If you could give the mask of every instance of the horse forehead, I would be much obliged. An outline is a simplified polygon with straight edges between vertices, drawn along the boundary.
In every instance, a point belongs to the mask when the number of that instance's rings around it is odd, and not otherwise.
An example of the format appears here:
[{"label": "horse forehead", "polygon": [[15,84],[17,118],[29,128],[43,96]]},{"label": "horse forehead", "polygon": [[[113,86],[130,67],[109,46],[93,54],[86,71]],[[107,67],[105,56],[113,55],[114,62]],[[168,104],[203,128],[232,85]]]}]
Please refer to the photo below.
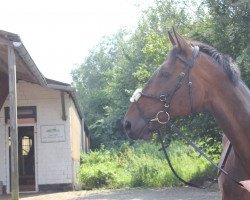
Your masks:
[{"label": "horse forehead", "polygon": [[162,65],[159,67],[158,67],[150,77],[149,80],[148,80],[146,85],[145,88],[149,86],[151,84],[149,83],[153,83],[152,82],[157,75],[160,71],[162,67]]}]

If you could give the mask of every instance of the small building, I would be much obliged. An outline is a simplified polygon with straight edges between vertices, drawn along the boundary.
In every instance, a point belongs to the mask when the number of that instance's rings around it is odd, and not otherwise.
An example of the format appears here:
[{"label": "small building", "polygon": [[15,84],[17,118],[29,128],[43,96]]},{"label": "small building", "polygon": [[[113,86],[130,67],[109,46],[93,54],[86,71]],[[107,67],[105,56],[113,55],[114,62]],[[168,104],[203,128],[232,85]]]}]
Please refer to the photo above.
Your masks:
[{"label": "small building", "polygon": [[8,79],[8,49],[7,42],[12,42],[14,46],[16,64],[17,110],[18,136],[18,151],[19,185],[20,191],[60,190],[68,190],[73,189],[77,184],[77,172],[80,162],[80,153],[88,150],[88,136],[82,113],[78,104],[74,89],[68,84],[45,78],[38,68],[20,39],[18,35],[0,30],[0,150],[1,154],[0,165],[0,181],[3,185],[7,193],[11,193],[11,177],[10,168],[11,164],[10,153],[11,145],[9,124],[10,119]]}]

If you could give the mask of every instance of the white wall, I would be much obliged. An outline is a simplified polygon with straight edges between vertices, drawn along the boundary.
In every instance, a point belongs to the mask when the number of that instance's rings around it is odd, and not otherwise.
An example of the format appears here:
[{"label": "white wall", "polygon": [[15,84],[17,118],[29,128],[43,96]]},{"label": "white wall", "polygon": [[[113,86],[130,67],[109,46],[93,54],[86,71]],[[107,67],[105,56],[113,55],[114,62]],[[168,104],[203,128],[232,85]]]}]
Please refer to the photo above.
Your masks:
[{"label": "white wall", "polygon": [[[62,115],[60,91],[44,88],[38,85],[29,83],[20,80],[17,85],[18,99],[18,106],[36,106],[37,110],[37,124],[29,124],[34,126],[35,132],[35,151],[37,182],[38,185],[45,184],[72,183],[72,176],[73,178],[72,169],[71,149],[70,142],[70,132],[69,117],[64,122],[62,119]],[[65,141],[55,142],[42,142],[41,137],[41,127],[45,125],[57,125],[64,126],[65,134]],[[0,112],[0,152],[5,152],[5,144],[6,126],[4,122],[4,107],[8,106],[8,98]],[[8,178],[8,174],[6,175],[8,172],[8,166],[4,165],[8,157],[7,153],[1,153],[0,162],[0,181],[3,181],[6,185]],[[66,115],[69,116],[69,111],[67,109],[70,104],[70,99],[68,95],[65,95]]]},{"label": "white wall", "polygon": [[73,100],[70,100],[69,112],[70,128],[70,134],[71,140],[70,138],[71,146],[71,154],[72,160],[73,180],[74,187],[76,188],[78,184],[78,174],[77,172],[80,166],[80,158],[82,150],[82,137],[81,120],[74,105],[74,104]]}]

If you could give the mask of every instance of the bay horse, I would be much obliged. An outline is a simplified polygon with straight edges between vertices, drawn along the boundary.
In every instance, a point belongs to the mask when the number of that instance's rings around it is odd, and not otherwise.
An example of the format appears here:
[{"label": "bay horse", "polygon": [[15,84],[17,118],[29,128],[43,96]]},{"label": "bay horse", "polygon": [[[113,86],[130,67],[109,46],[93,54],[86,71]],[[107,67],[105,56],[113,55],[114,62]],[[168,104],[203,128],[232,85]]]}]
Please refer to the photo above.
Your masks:
[{"label": "bay horse", "polygon": [[166,61],[155,71],[142,90],[136,90],[131,99],[132,104],[129,107],[124,119],[124,128],[128,137],[135,140],[140,139],[147,140],[151,140],[152,136],[152,132],[159,129],[171,119],[175,119],[176,117],[189,115],[193,112],[210,112],[214,117],[226,136],[224,142],[224,147],[228,139],[231,142],[232,146],[224,168],[231,176],[241,181],[242,186],[240,186],[223,174],[219,178],[219,185],[222,195],[222,200],[250,200],[250,106],[250,91],[240,78],[240,72],[237,66],[229,56],[222,54],[212,47],[206,44],[199,42],[186,40],[173,29],[173,33],[169,33],[169,38],[173,46],[169,53]]}]

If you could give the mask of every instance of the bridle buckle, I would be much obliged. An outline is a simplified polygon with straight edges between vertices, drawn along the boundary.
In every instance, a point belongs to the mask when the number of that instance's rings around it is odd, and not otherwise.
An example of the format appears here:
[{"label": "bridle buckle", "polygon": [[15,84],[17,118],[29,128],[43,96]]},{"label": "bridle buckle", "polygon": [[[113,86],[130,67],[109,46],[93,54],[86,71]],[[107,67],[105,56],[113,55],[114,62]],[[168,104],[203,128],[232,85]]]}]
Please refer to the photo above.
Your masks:
[{"label": "bridle buckle", "polygon": [[159,100],[163,102],[166,102],[167,101],[167,97],[164,95],[160,95]]}]

